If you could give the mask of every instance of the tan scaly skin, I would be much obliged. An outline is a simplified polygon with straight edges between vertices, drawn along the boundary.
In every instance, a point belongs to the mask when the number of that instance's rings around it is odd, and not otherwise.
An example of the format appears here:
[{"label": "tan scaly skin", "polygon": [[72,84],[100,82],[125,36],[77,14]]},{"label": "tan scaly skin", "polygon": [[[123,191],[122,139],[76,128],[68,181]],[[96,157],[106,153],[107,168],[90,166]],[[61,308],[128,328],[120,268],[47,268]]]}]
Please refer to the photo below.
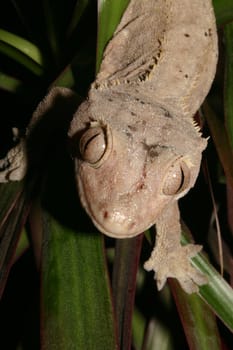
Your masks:
[{"label": "tan scaly skin", "polygon": [[[207,278],[191,266],[190,259],[200,251],[201,246],[191,244],[184,247],[180,246],[180,221],[178,205],[178,199],[186,194],[193,185],[199,172],[202,154],[208,142],[201,135],[193,120],[193,116],[201,105],[209,90],[215,74],[217,59],[217,38],[215,20],[211,0],[131,0],[112,39],[106,47],[99,73],[90,89],[87,100],[82,103],[75,114],[70,127],[69,136],[75,151],[75,174],[82,204],[98,229],[106,235],[117,238],[126,238],[136,236],[156,223],[156,245],[149,260],[145,264],[146,270],[154,270],[158,288],[162,288],[168,277],[175,277],[187,293],[198,292],[198,286],[207,282]],[[51,103],[50,93],[44,101],[44,109],[48,108]]]}]

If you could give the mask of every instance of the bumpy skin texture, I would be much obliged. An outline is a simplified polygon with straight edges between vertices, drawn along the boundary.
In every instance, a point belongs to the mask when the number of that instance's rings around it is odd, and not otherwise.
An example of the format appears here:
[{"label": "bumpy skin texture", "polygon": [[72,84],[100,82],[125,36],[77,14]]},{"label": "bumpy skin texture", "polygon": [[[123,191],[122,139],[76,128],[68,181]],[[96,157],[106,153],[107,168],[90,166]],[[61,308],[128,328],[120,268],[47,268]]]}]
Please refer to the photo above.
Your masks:
[{"label": "bumpy skin texture", "polygon": [[[145,264],[146,270],[154,270],[158,288],[162,288],[168,277],[177,278],[184,290],[189,293],[198,291],[198,286],[207,282],[206,278],[191,266],[190,259],[200,251],[201,246],[191,244],[184,247],[180,246],[180,235],[181,231],[178,204],[178,199],[186,194],[194,184],[199,171],[202,152],[207,146],[192,118],[207,95],[215,74],[217,59],[217,38],[215,20],[211,0],[131,0],[113,37],[106,48],[99,73],[91,87],[86,101],[82,103],[75,114],[70,127],[69,136],[74,149],[75,171],[81,202],[99,230],[109,236],[120,238],[134,237],[156,223],[156,245],[149,260]],[[25,174],[25,166],[20,168],[15,149],[2,163],[3,170],[0,174],[0,181],[16,180]],[[61,93],[68,98],[71,92],[57,88],[51,92],[39,106],[32,120],[32,126],[49,110],[53,109],[53,102]],[[24,140],[19,149],[19,157],[24,149]],[[33,127],[29,127],[27,135],[31,136]]]},{"label": "bumpy skin texture", "polygon": [[133,237],[156,223],[157,232],[156,245],[151,257],[145,265],[146,270],[154,270],[158,288],[162,288],[168,277],[174,277],[178,279],[185,290],[190,293],[198,290],[197,286],[206,283],[206,279],[190,265],[189,258],[195,255],[202,247],[191,245],[185,248],[180,246],[180,231],[178,199],[187,193],[194,184],[199,171],[202,152],[208,143],[201,136],[193,120],[193,116],[202,103],[208,92],[215,74],[217,58],[217,38],[215,20],[211,0],[132,0],[124,14],[121,21],[105,51],[100,71],[88,94],[88,98],[79,108],[72,121],[69,136],[77,149],[76,174],[81,201],[87,212],[101,232],[116,238]]}]

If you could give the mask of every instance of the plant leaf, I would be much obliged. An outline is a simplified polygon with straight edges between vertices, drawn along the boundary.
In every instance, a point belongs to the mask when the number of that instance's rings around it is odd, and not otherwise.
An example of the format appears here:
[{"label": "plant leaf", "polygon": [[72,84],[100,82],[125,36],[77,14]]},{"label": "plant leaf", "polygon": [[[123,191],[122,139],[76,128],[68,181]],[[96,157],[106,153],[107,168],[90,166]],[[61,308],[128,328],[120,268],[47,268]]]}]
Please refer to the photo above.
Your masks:
[{"label": "plant leaf", "polygon": [[44,235],[42,273],[42,345],[43,349],[53,350],[75,349],[84,350],[93,349],[100,350],[117,348],[116,342],[113,316],[110,293],[109,293],[107,272],[103,250],[103,237],[97,234],[83,233],[74,231],[60,224],[50,216],[47,213],[44,217]]},{"label": "plant leaf", "polygon": [[27,218],[30,205],[30,202],[26,194],[22,188],[22,183],[13,183],[6,185],[0,185],[1,203],[4,209],[4,203],[5,205],[5,210],[1,208],[0,229],[0,273],[0,298],[4,290],[7,279],[14,257],[16,249],[22,230]]},{"label": "plant leaf", "polygon": [[233,20],[233,5],[232,0],[213,0],[213,4],[214,6],[217,24],[220,25],[228,22]]},{"label": "plant leaf", "polygon": [[[204,285],[199,288],[199,294],[202,298],[211,308],[214,312],[231,331],[233,331],[233,290],[227,282],[223,278],[208,261],[203,253],[200,253],[192,259],[191,258],[193,266],[207,276],[209,281],[208,284]],[[187,235],[182,235],[182,243],[186,244],[190,241],[187,239]]]},{"label": "plant leaf", "polygon": [[27,40],[20,37],[19,36],[2,29],[0,29],[0,51],[9,57],[22,65],[34,74],[40,77],[43,73],[43,63],[44,63],[42,55],[39,49],[33,44]]},{"label": "plant leaf", "polygon": [[169,282],[176,304],[183,326],[186,336],[187,341],[190,349],[197,350],[221,350],[221,343],[215,317],[211,309],[201,299],[198,294],[193,294],[189,295],[182,290],[177,281],[170,279]]},{"label": "plant leaf", "polygon": [[115,310],[118,327],[117,326],[119,337],[119,343],[122,349],[131,349],[131,336],[132,320],[134,305],[134,300],[136,288],[136,280],[139,261],[143,237],[143,234],[133,238],[121,240],[116,240],[113,274],[113,293]]},{"label": "plant leaf", "polygon": [[129,2],[129,0],[117,0],[119,1],[111,0],[98,0],[98,28],[97,49],[96,72],[98,72],[102,58],[103,51],[107,43],[112,36],[114,31],[116,28],[125,9]]}]

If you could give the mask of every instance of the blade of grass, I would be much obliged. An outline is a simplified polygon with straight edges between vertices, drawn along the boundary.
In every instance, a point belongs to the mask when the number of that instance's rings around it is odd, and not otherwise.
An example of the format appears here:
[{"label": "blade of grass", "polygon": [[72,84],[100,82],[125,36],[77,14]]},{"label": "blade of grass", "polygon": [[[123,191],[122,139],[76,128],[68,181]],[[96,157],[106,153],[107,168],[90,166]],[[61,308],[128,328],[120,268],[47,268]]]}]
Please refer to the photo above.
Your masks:
[{"label": "blade of grass", "polygon": [[100,350],[117,348],[115,336],[115,332],[108,278],[103,251],[103,237],[100,235],[77,232],[66,227],[60,224],[47,214],[44,218],[44,237],[43,252],[42,275],[42,348],[45,350],[73,349],[86,350],[93,349]]},{"label": "blade of grass", "polygon": [[75,80],[71,65],[69,64],[59,75],[56,79],[55,82],[54,80],[50,86],[51,87],[60,86],[69,88],[73,88],[75,84]]},{"label": "blade of grass", "polygon": [[20,89],[22,89],[23,85],[23,83],[19,80],[8,75],[2,72],[0,72],[0,88],[10,92],[15,93]]},{"label": "blade of grass", "polygon": [[131,336],[132,320],[136,287],[136,280],[139,261],[143,237],[142,235],[133,238],[121,240],[117,240],[116,243],[115,255],[113,269],[113,293],[116,316],[118,327],[117,327],[119,334],[119,343],[121,348],[126,350],[131,348]]},{"label": "blade of grass", "polygon": [[39,49],[33,44],[27,40],[5,30],[0,29],[0,52],[1,52],[22,65],[27,69],[37,76],[41,76],[43,73],[43,67],[44,63],[42,55]]},{"label": "blade of grass", "polygon": [[14,263],[20,258],[25,251],[29,248],[30,244],[25,228],[24,228],[21,233],[16,249],[13,262]]},{"label": "blade of grass", "polygon": [[[12,265],[15,254],[15,252],[22,230],[27,218],[29,210],[30,203],[26,194],[24,191],[22,191],[15,201],[10,202],[11,209],[6,218],[7,219],[3,218],[0,230],[0,253],[0,297],[2,296],[10,269]],[[14,184],[6,185],[10,187],[12,185],[14,189]]]},{"label": "blade of grass", "polygon": [[22,183],[20,182],[12,182],[14,183],[6,184],[1,184],[0,187],[0,196],[1,200],[0,213],[0,229],[6,220],[10,212],[14,206],[20,196],[22,192]]},{"label": "blade of grass", "polygon": [[51,3],[50,0],[43,0],[43,7],[46,26],[46,30],[47,36],[52,54],[54,63],[58,66],[60,65],[61,59],[60,54],[61,56],[61,49],[60,44],[59,35],[61,28],[58,27],[57,20],[58,14],[55,10],[54,12],[52,1]]},{"label": "blade of grass", "polygon": [[112,36],[114,31],[116,28],[125,9],[129,2],[129,0],[120,0],[116,1],[112,0],[98,0],[98,28],[97,49],[96,72],[98,72],[100,65],[104,49],[107,43]]},{"label": "blade of grass", "polygon": [[195,350],[221,350],[221,343],[215,317],[212,311],[197,294],[193,294],[189,295],[182,290],[176,280],[170,278],[169,282],[176,304],[183,326],[186,336],[187,341],[190,349]]},{"label": "blade of grass", "polygon": [[[233,290],[230,286],[208,261],[203,253],[199,253],[198,255],[191,259],[193,266],[207,276],[209,281],[208,284],[204,285],[199,288],[199,294],[204,301],[209,305],[214,312],[231,331],[233,331]],[[190,241],[187,237],[187,234],[190,234],[186,227],[185,232],[182,236],[182,244],[190,243]]]},{"label": "blade of grass", "polygon": [[103,247],[103,238],[100,234],[96,235],[86,231],[89,227],[85,219],[85,215],[78,205],[77,195],[74,181],[75,177],[70,157],[67,151],[67,133],[73,114],[77,108],[78,100],[75,94],[66,90],[54,90],[44,101],[43,117],[33,130],[33,139],[30,144],[33,151],[32,141],[36,143],[35,147],[38,163],[36,169],[38,174],[38,168],[42,170],[43,186],[37,185],[37,194],[42,197],[43,211],[40,215],[34,212],[30,219],[30,226],[32,233],[33,245],[36,250],[36,257],[40,249],[40,232],[43,232],[43,238],[41,268],[41,322],[42,348],[50,350],[77,349],[83,350],[94,349],[116,349],[116,343],[115,330],[107,272]]},{"label": "blade of grass", "polygon": [[0,29],[0,42],[8,45],[13,47],[36,63],[40,66],[43,66],[43,57],[41,52],[38,47],[27,40],[15,34],[14,34],[2,29]]},{"label": "blade of grass", "polygon": [[72,17],[69,24],[67,31],[67,35],[68,37],[72,35],[72,34],[75,30],[85,10],[88,5],[90,0],[78,0],[80,1],[76,1],[74,8],[72,12]]},{"label": "blade of grass", "polygon": [[233,20],[233,5],[232,0],[213,0],[213,2],[216,18],[217,24],[220,25],[229,22]]}]

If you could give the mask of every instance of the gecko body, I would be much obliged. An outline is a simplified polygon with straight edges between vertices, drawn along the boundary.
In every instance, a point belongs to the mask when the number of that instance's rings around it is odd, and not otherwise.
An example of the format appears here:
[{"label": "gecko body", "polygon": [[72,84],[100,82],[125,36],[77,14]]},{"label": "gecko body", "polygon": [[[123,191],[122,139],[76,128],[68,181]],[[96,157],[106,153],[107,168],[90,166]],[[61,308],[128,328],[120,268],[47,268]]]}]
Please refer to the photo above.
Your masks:
[{"label": "gecko body", "polygon": [[[133,237],[156,224],[156,244],[150,258],[145,264],[145,269],[154,271],[159,290],[163,287],[168,277],[176,278],[187,293],[198,292],[198,286],[207,282],[207,278],[191,266],[190,258],[194,256],[201,250],[201,246],[192,244],[183,247],[180,243],[181,228],[178,200],[187,193],[194,184],[198,175],[203,151],[206,147],[208,141],[203,138],[193,118],[208,93],[215,75],[217,60],[217,32],[211,0],[131,0],[111,40],[106,47],[99,72],[89,91],[87,99],[80,105],[72,120],[68,136],[72,145],[77,185],[82,204],[97,228],[106,235],[117,238]],[[57,93],[52,90],[40,108],[40,115],[50,106]],[[11,179],[5,168],[1,179]],[[14,168],[11,163],[10,174],[15,181]]]}]

